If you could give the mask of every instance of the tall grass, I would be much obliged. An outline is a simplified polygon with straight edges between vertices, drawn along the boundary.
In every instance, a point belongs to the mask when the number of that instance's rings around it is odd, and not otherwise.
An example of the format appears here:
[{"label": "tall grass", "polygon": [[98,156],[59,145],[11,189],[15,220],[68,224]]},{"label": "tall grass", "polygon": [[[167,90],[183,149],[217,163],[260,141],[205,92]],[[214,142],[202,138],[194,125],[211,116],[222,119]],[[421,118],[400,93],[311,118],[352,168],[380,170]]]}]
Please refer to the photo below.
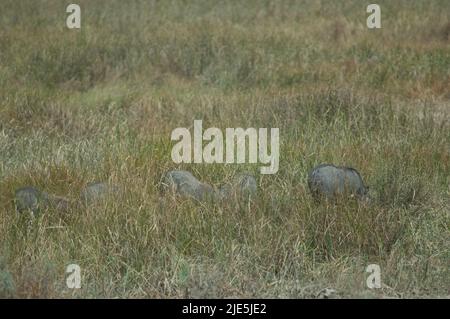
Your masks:
[{"label": "tall grass", "polygon": [[[292,1],[192,1],[189,5],[176,1],[78,1],[82,9],[82,30],[65,29],[65,4],[59,1],[4,1],[0,15],[0,250],[0,297],[313,297],[326,286],[337,290],[340,297],[411,297],[448,296],[449,281],[450,135],[449,119],[450,55],[448,33],[449,1],[382,1],[382,30],[368,30],[365,25],[365,5],[357,1],[334,2]],[[280,171],[275,175],[258,175],[258,165],[175,165],[171,159],[170,132],[177,127],[191,127],[194,119],[203,119],[203,127],[280,127]],[[202,180],[217,186],[230,180],[237,171],[255,172],[259,187],[259,196],[249,203],[204,204],[160,194],[160,177],[167,169],[189,169]],[[30,184],[49,192],[75,199],[84,185],[97,179],[124,186],[121,195],[82,209],[74,207],[66,216],[50,209],[35,218],[15,213],[12,203],[15,188]],[[351,201],[334,205],[314,203],[306,187],[307,170],[324,161],[357,168],[370,188],[372,203],[367,205]],[[367,290],[365,267],[372,262],[381,265],[383,289]],[[65,267],[74,262],[82,268],[82,290],[67,289]]]}]

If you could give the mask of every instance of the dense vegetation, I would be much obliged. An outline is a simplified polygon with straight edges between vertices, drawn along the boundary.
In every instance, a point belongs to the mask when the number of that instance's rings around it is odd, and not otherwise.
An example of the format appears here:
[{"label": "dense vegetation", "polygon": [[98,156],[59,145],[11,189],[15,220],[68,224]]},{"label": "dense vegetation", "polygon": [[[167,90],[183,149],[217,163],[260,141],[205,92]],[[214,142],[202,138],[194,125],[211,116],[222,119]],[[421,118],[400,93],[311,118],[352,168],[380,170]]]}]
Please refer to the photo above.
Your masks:
[{"label": "dense vegetation", "polygon": [[[207,0],[185,1],[81,1],[82,23],[80,31],[66,28],[66,3],[54,0],[3,0],[0,8],[0,297],[314,297],[324,288],[333,288],[339,297],[420,297],[449,295],[450,225],[450,4],[449,0],[379,1],[382,11],[382,29],[369,30],[366,25],[366,3],[359,1],[215,1]],[[178,127],[191,127],[194,119],[202,119],[205,127],[280,127],[280,171],[274,175],[259,175],[258,165],[175,165],[171,159],[170,131]],[[246,171],[256,173],[260,195],[247,205],[204,204],[160,195],[159,186],[163,172],[178,168],[188,169],[205,182],[218,185],[232,178],[235,172]],[[12,202],[15,188],[30,184],[55,194],[75,199],[86,182],[109,181],[125,188],[120,197],[65,214],[49,210],[34,218],[16,213]],[[375,199],[369,206],[352,201],[335,205],[317,204],[312,200],[306,185],[307,170],[324,161],[358,168]],[[376,290],[367,289],[365,267],[373,262],[381,266],[383,288]],[[82,289],[73,290],[66,288],[66,265],[78,263],[82,270]]]}]

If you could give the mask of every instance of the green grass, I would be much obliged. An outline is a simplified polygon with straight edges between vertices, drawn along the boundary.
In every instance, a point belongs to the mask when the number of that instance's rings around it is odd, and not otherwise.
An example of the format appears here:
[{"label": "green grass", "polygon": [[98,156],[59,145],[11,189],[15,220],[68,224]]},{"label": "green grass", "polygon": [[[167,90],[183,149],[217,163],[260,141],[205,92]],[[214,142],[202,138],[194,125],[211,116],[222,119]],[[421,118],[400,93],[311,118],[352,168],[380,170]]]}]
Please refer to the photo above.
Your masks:
[{"label": "green grass", "polygon": [[[379,1],[382,9],[382,30],[366,29],[366,3],[358,1],[323,1],[321,6],[313,1],[191,1],[188,5],[179,1],[78,1],[82,9],[82,30],[65,29],[65,2],[45,0],[32,2],[4,0],[0,12],[0,280],[0,297],[313,297],[325,287],[336,289],[339,297],[448,297],[450,285],[450,126],[448,122],[450,111],[450,4],[447,0]],[[203,119],[203,127],[280,127],[280,171],[275,175],[259,175],[259,165],[175,165],[171,159],[170,132],[177,127],[191,127],[194,119]],[[189,169],[203,181],[216,185],[230,180],[236,171],[255,172],[260,189],[258,197],[248,205],[199,203],[160,195],[159,184],[162,173],[175,168]],[[15,188],[30,184],[56,194],[74,198],[86,183],[99,180],[121,184],[125,190],[118,198],[65,215],[49,210],[34,219],[16,214],[12,202]],[[306,187],[307,170],[322,162],[353,166],[360,171],[375,201],[369,207],[352,202],[330,206],[314,203]],[[66,287],[65,267],[73,262],[81,265],[82,289],[74,291]],[[367,289],[365,267],[372,263],[381,265],[383,289]]]}]

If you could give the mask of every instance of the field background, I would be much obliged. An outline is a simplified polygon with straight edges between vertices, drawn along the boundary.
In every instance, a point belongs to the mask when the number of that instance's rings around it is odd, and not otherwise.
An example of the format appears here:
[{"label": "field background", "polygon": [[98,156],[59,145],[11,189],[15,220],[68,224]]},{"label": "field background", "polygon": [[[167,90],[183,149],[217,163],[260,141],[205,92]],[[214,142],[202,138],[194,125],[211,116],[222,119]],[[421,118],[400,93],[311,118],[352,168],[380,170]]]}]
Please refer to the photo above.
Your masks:
[{"label": "field background", "polygon": [[[370,30],[366,28],[366,1],[217,1],[213,0],[179,1],[77,1],[83,13],[81,30],[66,29],[66,1],[2,0],[0,6],[0,297],[78,298],[115,297],[316,297],[324,287],[336,290],[336,297],[450,297],[450,125],[450,0],[376,1],[381,7],[382,29]],[[192,127],[194,119],[203,119],[203,127],[280,127],[280,170],[276,175],[259,176],[258,165],[174,165],[171,159],[170,132],[177,127]],[[203,204],[159,194],[160,176],[169,169],[190,169],[199,179],[217,186],[231,179],[236,172],[254,171],[260,188],[258,197],[248,204]],[[370,188],[374,203],[367,207],[351,202],[335,206],[313,203],[306,186],[307,171],[323,161],[357,168]],[[31,184],[51,193],[76,199],[82,186],[91,181],[107,181],[123,186],[121,195],[85,209],[73,209],[67,214],[49,210],[34,218],[15,213],[12,202],[15,188]],[[372,262],[381,265],[382,289],[367,289],[365,267]],[[70,262],[81,265],[82,289],[67,289],[65,269]]]}]

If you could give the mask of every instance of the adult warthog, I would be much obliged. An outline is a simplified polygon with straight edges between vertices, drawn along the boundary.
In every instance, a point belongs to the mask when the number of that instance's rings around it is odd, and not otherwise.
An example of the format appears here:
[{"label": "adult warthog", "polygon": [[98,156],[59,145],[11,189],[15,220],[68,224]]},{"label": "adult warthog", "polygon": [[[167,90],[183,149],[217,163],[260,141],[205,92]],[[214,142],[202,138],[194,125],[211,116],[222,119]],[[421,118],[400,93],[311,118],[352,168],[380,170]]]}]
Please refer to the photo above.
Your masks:
[{"label": "adult warthog", "polygon": [[308,177],[308,186],[314,198],[317,200],[321,199],[334,200],[340,197],[355,197],[359,199],[368,199],[368,187],[365,186],[361,176],[356,169],[348,167],[340,167],[330,164],[322,164],[317,166],[310,171]]}]

